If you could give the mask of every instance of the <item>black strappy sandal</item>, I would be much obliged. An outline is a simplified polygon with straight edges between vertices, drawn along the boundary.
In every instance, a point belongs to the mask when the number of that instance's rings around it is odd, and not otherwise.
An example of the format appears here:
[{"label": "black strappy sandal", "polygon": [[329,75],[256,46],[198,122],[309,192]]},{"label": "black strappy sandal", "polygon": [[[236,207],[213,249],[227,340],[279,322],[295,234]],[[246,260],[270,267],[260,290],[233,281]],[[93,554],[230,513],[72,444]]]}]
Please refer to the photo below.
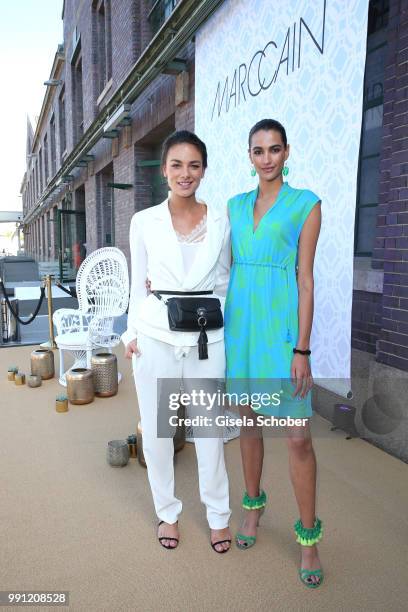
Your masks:
[{"label": "black strappy sandal", "polygon": [[[158,537],[159,542],[162,547],[168,550],[172,550],[176,549],[179,543],[179,539],[172,537],[164,536]],[[177,546],[172,546],[166,545],[161,542],[164,540],[168,540],[177,542]],[[158,524],[158,527],[166,521],[161,520]]]},{"label": "black strappy sandal", "polygon": [[224,540],[218,541],[213,543],[213,542],[210,541],[211,546],[216,553],[222,554],[227,552],[230,550],[231,546],[228,548],[227,549],[217,550],[215,547],[220,544],[226,543],[226,542],[230,544],[231,545],[231,539],[226,539]]}]

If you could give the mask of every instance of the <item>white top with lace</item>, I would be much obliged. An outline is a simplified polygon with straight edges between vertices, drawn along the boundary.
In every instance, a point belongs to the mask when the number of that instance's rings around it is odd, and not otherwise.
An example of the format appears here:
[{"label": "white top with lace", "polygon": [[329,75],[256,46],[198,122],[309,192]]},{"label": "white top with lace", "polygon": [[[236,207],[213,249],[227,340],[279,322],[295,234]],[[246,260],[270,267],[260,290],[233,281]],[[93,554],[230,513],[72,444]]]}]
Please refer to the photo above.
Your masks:
[{"label": "white top with lace", "polygon": [[176,235],[179,243],[182,255],[185,273],[187,274],[191,268],[198,253],[201,249],[203,240],[204,240],[207,230],[207,217],[205,214],[199,223],[198,223],[188,235],[181,234],[175,230]]},{"label": "white top with lace", "polygon": [[204,239],[207,229],[207,215],[205,214],[202,218],[200,222],[194,227],[190,233],[186,235],[180,233],[175,230],[176,235],[180,243],[186,243],[188,244],[200,242]]}]

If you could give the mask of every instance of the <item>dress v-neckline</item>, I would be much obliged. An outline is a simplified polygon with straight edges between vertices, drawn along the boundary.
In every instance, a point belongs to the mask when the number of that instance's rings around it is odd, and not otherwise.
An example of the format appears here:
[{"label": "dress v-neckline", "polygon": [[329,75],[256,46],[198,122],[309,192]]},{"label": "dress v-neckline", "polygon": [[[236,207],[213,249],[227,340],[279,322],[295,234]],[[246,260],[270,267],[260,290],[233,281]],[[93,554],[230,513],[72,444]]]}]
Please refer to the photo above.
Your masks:
[{"label": "dress v-neckline", "polygon": [[259,192],[259,184],[256,190],[254,190],[254,198],[252,203],[251,212],[251,223],[252,235],[254,236],[257,232],[261,223],[265,216],[267,216],[270,211],[275,208],[282,195],[283,192],[288,183],[283,182],[278,192],[274,202],[265,212],[260,218],[255,228],[254,225],[254,215],[256,202]]}]

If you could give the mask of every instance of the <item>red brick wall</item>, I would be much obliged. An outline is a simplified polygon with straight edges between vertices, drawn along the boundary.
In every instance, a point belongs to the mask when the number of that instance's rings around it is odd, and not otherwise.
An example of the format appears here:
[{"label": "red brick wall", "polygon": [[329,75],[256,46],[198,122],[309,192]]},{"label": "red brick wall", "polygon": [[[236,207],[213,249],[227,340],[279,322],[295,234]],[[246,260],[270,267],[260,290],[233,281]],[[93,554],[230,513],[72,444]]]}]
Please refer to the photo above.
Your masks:
[{"label": "red brick wall", "polygon": [[378,340],[381,332],[382,312],[382,295],[363,291],[353,291],[352,319],[352,347],[364,351],[375,354]]},{"label": "red brick wall", "polygon": [[372,263],[373,268],[384,269],[384,282],[382,302],[382,318],[378,344],[377,361],[408,371],[408,0],[390,0],[387,63],[385,69],[384,96],[383,143],[380,167],[380,199],[378,210],[376,237]]}]

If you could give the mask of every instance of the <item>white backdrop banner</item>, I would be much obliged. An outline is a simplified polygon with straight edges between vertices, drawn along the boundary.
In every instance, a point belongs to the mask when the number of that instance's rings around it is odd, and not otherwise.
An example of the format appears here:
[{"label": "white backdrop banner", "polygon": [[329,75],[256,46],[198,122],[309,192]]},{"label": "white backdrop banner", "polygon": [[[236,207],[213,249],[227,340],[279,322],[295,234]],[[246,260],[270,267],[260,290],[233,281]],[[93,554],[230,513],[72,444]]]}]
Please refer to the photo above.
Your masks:
[{"label": "white backdrop banner", "polygon": [[208,145],[209,167],[200,191],[200,197],[222,207],[233,194],[255,189],[258,178],[251,178],[247,138],[251,126],[262,118],[275,118],[285,126],[291,147],[288,182],[293,186],[311,189],[321,197],[323,222],[315,261],[315,314],[312,335],[312,365],[315,378],[331,379],[330,387],[345,395],[350,389],[351,321],[354,231],[357,174],[361,125],[368,5],[367,0],[226,0],[198,32],[196,39],[195,119],[197,133]]}]

